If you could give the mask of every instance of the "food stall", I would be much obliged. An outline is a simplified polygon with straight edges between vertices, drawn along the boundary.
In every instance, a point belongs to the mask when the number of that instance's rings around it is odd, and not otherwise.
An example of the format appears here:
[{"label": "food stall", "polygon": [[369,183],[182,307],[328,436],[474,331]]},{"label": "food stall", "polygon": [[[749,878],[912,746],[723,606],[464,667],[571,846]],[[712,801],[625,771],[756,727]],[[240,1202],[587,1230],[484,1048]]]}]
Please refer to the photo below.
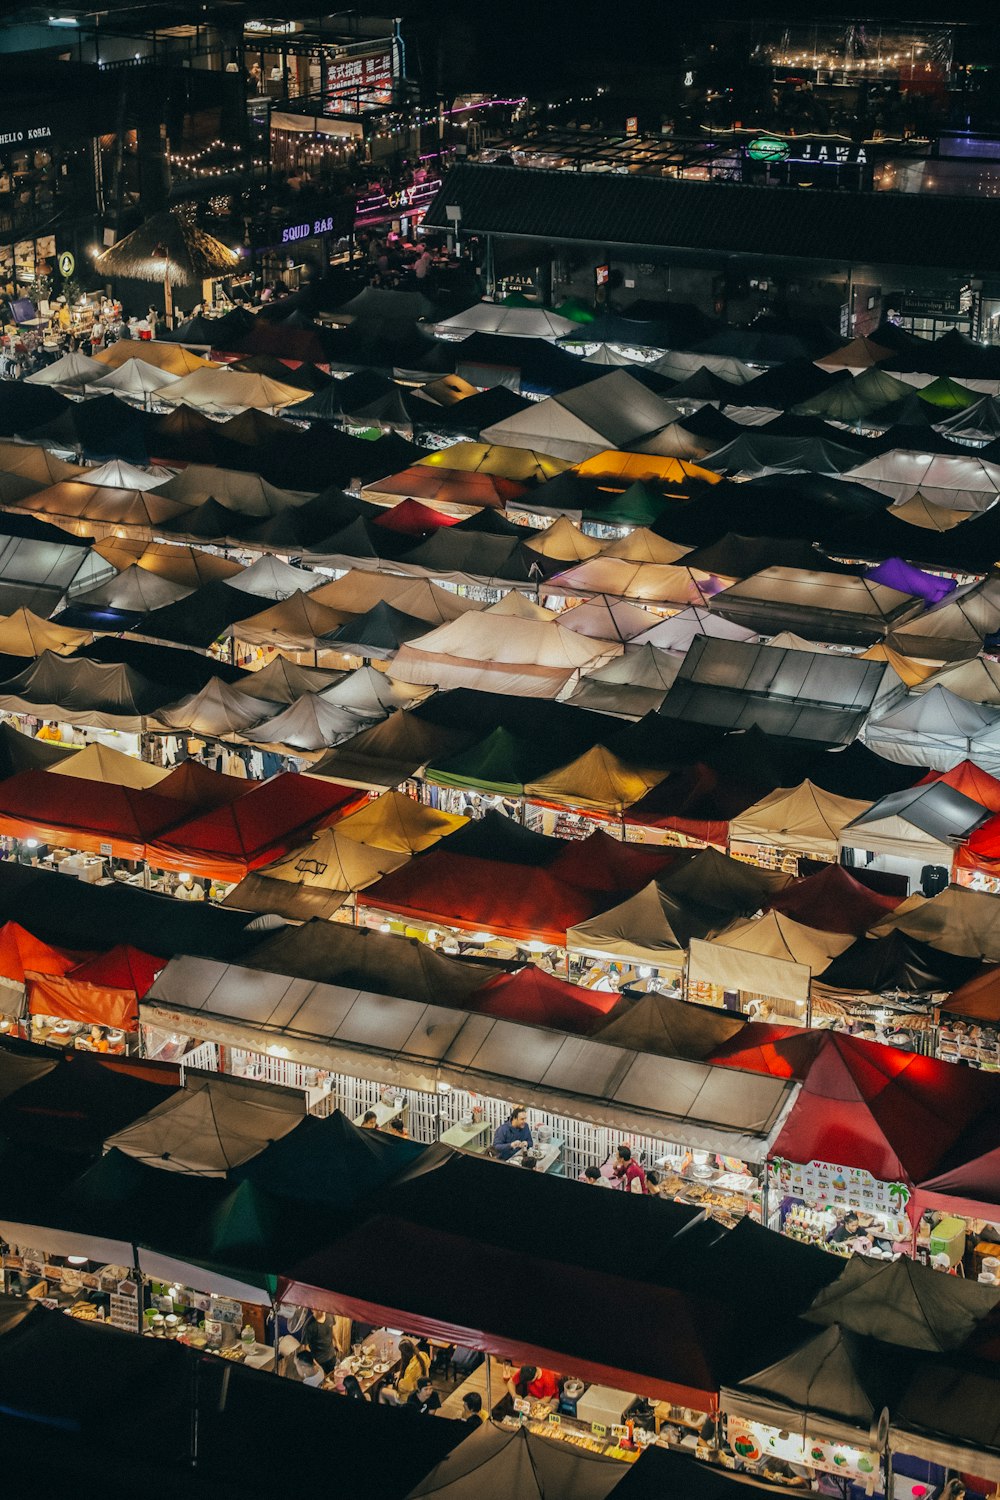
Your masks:
[{"label": "food stall", "polygon": [[769,1180],[778,1228],[791,1238],[841,1256],[862,1253],[871,1258],[893,1259],[898,1254],[912,1254],[913,1230],[905,1210],[911,1196],[909,1188],[901,1182],[883,1183],[859,1168],[848,1168],[818,1160],[801,1165],[776,1156],[769,1164]]}]

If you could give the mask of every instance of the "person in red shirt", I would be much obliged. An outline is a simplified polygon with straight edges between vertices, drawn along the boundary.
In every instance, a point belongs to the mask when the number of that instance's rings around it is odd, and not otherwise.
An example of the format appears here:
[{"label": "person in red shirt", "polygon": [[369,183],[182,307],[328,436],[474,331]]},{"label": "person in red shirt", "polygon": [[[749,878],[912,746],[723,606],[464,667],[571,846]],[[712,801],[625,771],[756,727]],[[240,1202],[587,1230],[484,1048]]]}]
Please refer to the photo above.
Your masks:
[{"label": "person in red shirt", "polygon": [[646,1195],[649,1191],[644,1170],[639,1163],[633,1160],[630,1147],[624,1144],[617,1147],[614,1174],[622,1189],[627,1192]]},{"label": "person in red shirt", "polygon": [[544,1403],[553,1411],[557,1407],[560,1391],[560,1377],[555,1372],[539,1367],[523,1366],[514,1374],[506,1363],[503,1368],[503,1374],[509,1395],[513,1397],[528,1397],[534,1402]]}]

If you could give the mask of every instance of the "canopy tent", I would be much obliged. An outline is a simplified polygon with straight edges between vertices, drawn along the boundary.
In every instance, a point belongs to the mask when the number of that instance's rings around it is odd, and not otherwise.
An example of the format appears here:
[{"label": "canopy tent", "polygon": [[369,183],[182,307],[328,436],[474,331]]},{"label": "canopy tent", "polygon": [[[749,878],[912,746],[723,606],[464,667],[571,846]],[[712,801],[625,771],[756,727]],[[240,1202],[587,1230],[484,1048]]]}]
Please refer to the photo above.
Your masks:
[{"label": "canopy tent", "polygon": [[920,399],[933,407],[952,411],[965,409],[975,404],[979,398],[978,393],[960,384],[945,375],[937,378],[919,388],[917,394]]},{"label": "canopy tent", "polygon": [[962,442],[990,444],[1000,436],[1000,405],[995,396],[983,396],[968,405],[961,407],[950,416],[936,424],[940,432],[946,436]]},{"label": "canopy tent", "polygon": [[538,449],[577,464],[608,449],[628,449],[635,441],[667,425],[675,414],[671,407],[623,369],[618,369],[574,389],[536,402],[523,411],[482,430],[483,440],[521,448]]},{"label": "canopy tent", "polygon": [[572,596],[603,595],[664,606],[671,605],[681,606],[704,604],[721,585],[713,576],[700,570],[689,568],[683,563],[672,565],[630,562],[623,559],[600,556],[555,575],[546,586],[548,593]]},{"label": "canopy tent", "polygon": [[426,699],[434,691],[430,687],[412,685],[370,665],[364,665],[349,673],[338,682],[320,690],[320,696],[327,704],[366,716],[381,717],[397,709],[413,707]]},{"label": "canopy tent", "polygon": [[[785,628],[814,639],[851,644],[868,644],[894,630],[919,612],[923,602],[906,593],[860,577],[777,567],[765,570],[722,591],[709,601],[709,609],[742,626],[769,633]],[[905,652],[904,644],[896,647]]]},{"label": "canopy tent", "polygon": [[[359,989],[357,982],[311,983],[183,958],[167,966],[140,1007],[143,1020],[153,1024],[170,1012],[172,1029],[184,1023],[198,1036],[261,1051],[276,1036],[294,1060],[404,1087],[436,1090],[438,1082],[519,1098],[527,1087],[539,1106],[627,1130],[668,1130],[670,1139],[718,1150],[723,1143],[746,1160],[759,1160],[796,1087],[786,1080],[724,1073],[700,1063],[644,1056],[588,1039],[449,1008],[443,990],[436,991],[433,1003],[393,997],[393,989]],[[327,922],[292,930],[296,941],[307,939],[316,926],[331,943],[378,938]],[[426,963],[448,964],[423,945],[400,944]]]},{"label": "canopy tent", "polygon": [[554,341],[578,331],[575,323],[548,309],[538,305],[519,306],[502,303],[480,302],[433,325],[435,334],[448,339],[463,339],[474,332]]},{"label": "canopy tent", "polygon": [[369,847],[392,852],[411,854],[429,847],[468,823],[468,818],[431,808],[400,792],[388,791],[368,802],[342,820],[338,828],[342,835]]},{"label": "canopy tent", "polygon": [[170,498],[162,488],[143,490],[91,485],[81,480],[67,480],[52,485],[24,499],[19,508],[36,515],[57,517],[61,526],[80,535],[124,536],[129,534],[148,540],[167,523],[190,515],[190,508],[186,503]]},{"label": "canopy tent", "polygon": [[[1000,711],[959,698],[942,686],[937,686],[920,696],[910,696],[897,706],[870,717],[862,732],[862,737],[867,745],[885,758],[903,763],[925,765],[932,769],[949,770],[963,760],[972,759],[983,766],[988,763],[984,756],[985,743],[990,731],[1000,722]],[[996,761],[995,753],[989,760]]]},{"label": "canopy tent", "polygon": [[672,865],[661,878],[660,883],[663,889],[716,914],[716,926],[723,926],[725,919],[740,915],[747,916],[771,903],[773,896],[788,886],[790,877],[782,873],[761,868],[733,858],[713,848],[706,848],[698,851],[689,858]]},{"label": "canopy tent", "polygon": [[72,351],[65,354],[31,374],[24,377],[26,384],[33,385],[59,386],[66,388],[80,388],[106,374],[106,368],[98,361],[78,351]]},{"label": "canopy tent", "polygon": [[982,512],[992,506],[1000,493],[1000,467],[980,457],[922,453],[897,448],[856,466],[848,472],[850,479],[868,486],[898,502],[908,500],[919,491],[925,499],[945,507],[967,512]]},{"label": "canopy tent", "polygon": [[679,669],[680,659],[650,644],[631,648],[592,672],[585,673],[567,701],[579,707],[602,713],[636,719],[659,709]]},{"label": "canopy tent", "polygon": [[406,614],[425,620],[430,624],[439,624],[484,607],[482,601],[464,597],[436,585],[429,579],[352,570],[335,580],[323,583],[311,593],[314,601],[349,615],[363,614],[381,602],[389,603]]},{"label": "canopy tent", "polygon": [[60,1017],[90,1025],[98,1024],[135,1032],[138,1027],[138,1005],[165,962],[127,944],[120,944],[106,953],[84,961],[64,974],[31,975],[26,987],[29,1014]]},{"label": "canopy tent", "polygon": [[76,781],[94,781],[139,789],[154,787],[170,775],[169,769],[153,765],[134,756],[125,754],[97,741],[59,760],[46,768],[48,775],[69,775]]},{"label": "canopy tent", "polygon": [[93,639],[92,633],[59,625],[40,617],[27,608],[21,607],[9,616],[0,619],[0,654],[18,657],[37,657],[47,651],[55,654],[66,655],[87,644]]},{"label": "canopy tent", "polygon": [[795,788],[779,788],[732,820],[730,827],[730,846],[740,843],[759,844],[785,851],[832,861],[837,860],[839,839],[845,825],[868,810],[870,803],[825,792],[807,780]]},{"label": "canopy tent", "polygon": [[[979,958],[983,962],[1000,962],[1000,898],[988,893],[953,884],[932,899],[910,897],[873,929],[873,936],[898,930],[946,953]],[[991,825],[987,824],[972,839],[973,844],[987,839]]]},{"label": "canopy tent", "polygon": [[604,548],[602,543],[586,535],[566,517],[556,518],[546,529],[525,540],[525,548],[541,557],[560,562],[583,562],[600,554]]},{"label": "canopy tent", "polygon": [[243,677],[243,685],[254,698],[273,704],[291,705],[305,693],[317,693],[346,679],[341,671],[303,666],[277,653],[265,667]]},{"label": "canopy tent", "polygon": [[249,408],[273,413],[303,400],[305,393],[300,389],[266,377],[222,368],[202,368],[160,387],[154,394],[157,399],[172,405],[183,404],[205,411],[227,413]]},{"label": "canopy tent", "polygon": [[845,826],[840,835],[841,848],[860,849],[872,854],[887,856],[890,860],[942,865],[949,870],[957,846],[989,818],[986,808],[941,780],[934,781],[887,795]]},{"label": "canopy tent", "polygon": [[899,904],[899,898],[877,893],[857,880],[841,865],[829,864],[819,871],[795,881],[770,897],[769,904],[772,909],[791,917],[798,923],[831,932],[841,932],[856,937],[862,935],[875,923]]},{"label": "canopy tent", "polygon": [[818,438],[787,437],[753,429],[714,449],[704,461],[704,466],[719,474],[753,476],[780,473],[808,473],[837,475],[856,468],[859,453],[853,448]]},{"label": "canopy tent", "polygon": [[229,893],[224,904],[239,910],[269,912],[300,922],[314,917],[328,918],[345,905],[353,894],[406,862],[410,856],[408,852],[392,852],[355,841],[348,836],[342,824],[319,832],[308,842],[281,859],[248,875]]},{"label": "canopy tent", "polygon": [[99,372],[87,381],[88,388],[103,393],[109,390],[122,397],[147,401],[153,393],[181,378],[138,357],[130,357],[115,368],[108,370],[106,365],[101,364]]},{"label": "canopy tent", "polygon": [[663,651],[683,656],[695,640],[702,636],[731,641],[752,641],[757,639],[756,632],[734,623],[703,607],[692,606],[664,619],[632,639],[632,646],[649,644]]},{"label": "canopy tent", "polygon": [[912,526],[931,531],[946,532],[966,521],[968,516],[967,512],[948,507],[926,497],[919,490],[907,499],[893,502],[886,515]]},{"label": "canopy tent", "polygon": [[749,1029],[714,1053],[714,1064],[801,1079],[801,1089],[778,1134],[774,1152],[787,1162],[832,1161],[869,1172],[880,1182],[913,1185],[929,1174],[969,1121],[977,1118],[987,1103],[983,1076],[947,1063],[833,1031],[800,1030],[770,1041],[767,1023],[761,1023],[754,1043]]},{"label": "canopy tent", "polygon": [[971,761],[965,760],[947,771],[929,771],[917,785],[922,786],[933,783],[945,786],[957,792],[993,813],[1000,812],[1000,781],[982,770]]},{"label": "canopy tent", "polygon": [[652,880],[637,893],[613,907],[568,927],[565,934],[566,947],[570,953],[647,965],[679,971],[684,966],[687,951],[693,939],[708,933],[718,923],[718,915],[664,889],[662,882]]},{"label": "canopy tent", "polygon": [[202,584],[218,579],[233,579],[243,571],[242,565],[233,559],[206,552],[196,547],[164,542],[149,544],[126,538],[115,538],[103,541],[94,548],[94,553],[115,568],[124,569],[134,563],[144,571],[194,590]]},{"label": "canopy tent", "polygon": [[[240,738],[248,744],[282,753],[310,757],[354,735],[371,724],[373,716],[356,713],[325,701],[319,694],[305,693],[294,703],[242,730]],[[374,717],[385,716],[381,712]]]},{"label": "canopy tent", "polygon": [[345,744],[332,750],[309,770],[312,776],[333,777],[345,784],[371,788],[393,788],[411,777],[431,760],[448,755],[452,751],[469,744],[474,734],[455,728],[449,728],[426,722],[410,711],[396,711],[383,722],[361,732]]},{"label": "canopy tent", "polygon": [[193,1079],[139,1120],[108,1138],[107,1147],[162,1170],[220,1178],[294,1129],[305,1112],[305,1095],[295,1090],[263,1089],[241,1080],[214,1077]]},{"label": "canopy tent", "polygon": [[869,570],[866,576],[876,582],[884,584],[900,592],[922,598],[929,604],[939,603],[956,589],[956,580],[924,572],[906,563],[898,557],[893,557]]},{"label": "canopy tent", "polygon": [[624,646],[632,637],[644,632],[656,617],[652,612],[624,600],[612,600],[603,595],[573,606],[561,613],[560,623],[563,627],[592,638],[607,640],[617,638]]},{"label": "canopy tent", "polygon": [[96,486],[124,489],[156,489],[172,477],[170,469],[136,465],[116,458],[85,471],[86,482]]},{"label": "canopy tent", "polygon": [[284,600],[300,591],[307,591],[314,581],[312,576],[269,553],[264,553],[232,580],[232,586],[250,593],[260,598]]},{"label": "canopy tent", "polygon": [[0,710],[56,720],[87,727],[137,732],[143,727],[143,723],[170,695],[169,689],[159,686],[125,664],[95,662],[81,658],[69,658],[46,651],[31,664],[4,684],[0,699]]},{"label": "canopy tent", "polygon": [[545,1026],[579,1035],[591,1035],[604,1029],[608,1014],[618,1006],[619,998],[616,994],[597,992],[558,978],[531,963],[513,973],[497,975],[467,997],[465,1007],[478,1013],[515,1022]]},{"label": "canopy tent", "polygon": [[538,484],[554,477],[569,467],[566,461],[554,457],[548,453],[517,445],[511,446],[486,442],[459,441],[446,448],[426,455],[418,460],[417,467],[441,467],[469,473],[491,474],[525,485]]},{"label": "canopy tent", "polygon": [[360,657],[364,660],[384,660],[395,657],[403,643],[425,636],[427,622],[410,615],[382,601],[366,613],[350,619],[327,637],[324,644],[330,649]]},{"label": "canopy tent", "polygon": [[571,762],[545,776],[525,784],[524,793],[531,800],[602,812],[623,814],[626,807],[637,801],[663,778],[663,771],[638,768],[622,761],[603,745],[596,745]]},{"label": "canopy tent", "polygon": [[852,946],[832,962],[823,975],[821,985],[823,990],[844,992],[854,996],[908,995],[913,996],[945,993],[968,978],[977,961],[939,952],[897,931],[880,938],[859,937]]},{"label": "canopy tent", "polygon": [[451,688],[463,686],[535,697],[556,697],[582,667],[620,652],[618,643],[593,641],[560,627],[556,622],[538,622],[487,613],[471,614],[443,625],[401,647],[395,659],[395,673],[405,681]]},{"label": "canopy tent", "polygon": [[504,510],[523,498],[528,492],[525,484],[495,474],[415,464],[392,475],[366,484],[361,491],[362,499],[375,504],[392,506],[402,499],[419,500],[446,514],[464,517],[483,507]]},{"label": "canopy tent", "polygon": [[911,685],[915,692],[925,692],[936,686],[944,687],[951,693],[970,702],[993,706],[1000,706],[1000,664],[993,657],[975,656],[970,659],[939,667],[920,681]]},{"label": "canopy tent", "polygon": [[239,622],[270,606],[271,601],[236,588],[229,580],[213,579],[181,600],[151,612],[134,629],[145,637],[181,645],[205,649]]},{"label": "canopy tent", "polygon": [[941,1005],[942,1013],[969,1019],[981,1020],[996,1023],[1000,1018],[1000,969],[992,967],[981,972],[957,988]]},{"label": "canopy tent", "polygon": [[501,724],[481,740],[424,768],[424,779],[439,786],[473,789],[509,797],[522,797],[525,793],[525,783],[551,765],[551,755],[548,747],[513,734]]},{"label": "canopy tent", "polygon": [[324,637],[332,637],[346,622],[346,616],[316,601],[300,589],[258,613],[245,616],[234,624],[234,634],[247,643],[291,650],[314,651],[320,649]]},{"label": "canopy tent", "polygon": [[954,1364],[936,1361],[918,1369],[894,1408],[890,1439],[895,1449],[968,1475],[973,1473],[996,1483],[1000,1482],[1000,1438],[994,1421],[995,1395],[991,1370],[969,1370],[961,1356]]},{"label": "canopy tent", "polygon": [[174,821],[169,832],[148,843],[144,858],[157,868],[187,872],[235,882],[253,870],[281,856],[313,830],[327,825],[357,806],[362,799],[347,788],[325,780],[285,773],[253,786],[243,797],[183,822]]},{"label": "canopy tent", "polygon": [[[637,563],[674,564],[688,553],[690,549],[660,536],[646,525],[637,527],[603,547],[603,556]],[[626,497],[631,491],[632,487],[625,492]]]},{"label": "canopy tent", "polygon": [[517,1496],[519,1500],[604,1500],[622,1482],[622,1470],[615,1460],[552,1442],[525,1429],[508,1430],[486,1423],[443,1459],[405,1498],[411,1500],[434,1496],[444,1500],[477,1500],[485,1494]]},{"label": "canopy tent", "polygon": [[802,1004],[808,1002],[811,977],[823,973],[835,957],[852,943],[851,935],[828,932],[805,926],[773,909],[763,916],[736,922],[707,940],[692,940],[687,968],[689,980],[707,983],[724,990],[759,994]]},{"label": "canopy tent", "polygon": [[108,615],[141,616],[186,597],[192,590],[192,586],[176,583],[133,563],[108,581],[73,595],[66,614],[79,619],[89,619],[96,629],[108,624]]},{"label": "canopy tent", "polygon": [[887,637],[887,644],[904,654],[939,662],[966,661],[980,652],[985,638],[1000,629],[1000,589],[994,579],[965,590],[961,590],[921,616],[893,626]]},{"label": "canopy tent", "polygon": [[173,498],[196,506],[208,495],[246,514],[263,518],[276,515],[286,508],[301,505],[311,498],[308,494],[292,489],[280,488],[258,473],[192,462],[176,473],[163,490]]},{"label": "canopy tent", "polygon": [[[905,687],[920,691],[922,686],[934,671],[934,664],[904,656],[884,643],[877,643],[862,654],[861,660],[885,662],[892,670],[882,682],[891,681],[893,672]],[[811,643],[806,643],[806,649],[810,649]]]},{"label": "canopy tent", "polygon": [[32,838],[44,843],[141,862],[145,856],[147,841],[183,820],[185,809],[178,801],[154,791],[64,775],[56,776],[41,770],[23,772],[0,783],[0,828],[8,837]]},{"label": "canopy tent", "polygon": [[713,1007],[703,1006],[654,990],[639,997],[625,1010],[619,1009],[600,1029],[600,1040],[644,1052],[702,1062],[724,1042],[737,1035],[746,1024],[745,1018]]},{"label": "canopy tent", "polygon": [[203,688],[169,707],[160,710],[156,716],[155,729],[194,734],[212,739],[231,740],[251,726],[272,715],[273,707],[270,703],[254,698],[240,688],[231,686],[213,677]]},{"label": "canopy tent", "polygon": [[834,1325],[810,1337],[805,1343],[770,1366],[751,1375],[734,1387],[724,1387],[720,1394],[720,1406],[730,1420],[756,1422],[796,1434],[808,1447],[824,1440],[844,1445],[865,1455],[869,1473],[876,1472],[880,1460],[878,1430],[888,1408],[894,1405],[912,1371],[913,1362],[909,1356]]},{"label": "canopy tent", "polygon": [[881,665],[835,656],[770,646],[701,638],[694,640],[659,711],[668,718],[738,729],[753,724],[772,734],[831,743],[847,743],[855,737],[869,714],[885,671]]},{"label": "canopy tent", "polygon": [[807,1321],[833,1329],[839,1328],[902,1349],[943,1352],[966,1345],[980,1323],[989,1315],[1000,1297],[998,1290],[959,1278],[943,1276],[905,1255],[888,1262],[872,1260],[860,1255],[851,1257],[836,1280],[819,1292],[804,1317]]},{"label": "canopy tent", "polygon": [[894,351],[865,336],[856,336],[847,343],[816,360],[816,364],[826,370],[831,371],[839,369],[858,370],[868,370],[891,357]]}]

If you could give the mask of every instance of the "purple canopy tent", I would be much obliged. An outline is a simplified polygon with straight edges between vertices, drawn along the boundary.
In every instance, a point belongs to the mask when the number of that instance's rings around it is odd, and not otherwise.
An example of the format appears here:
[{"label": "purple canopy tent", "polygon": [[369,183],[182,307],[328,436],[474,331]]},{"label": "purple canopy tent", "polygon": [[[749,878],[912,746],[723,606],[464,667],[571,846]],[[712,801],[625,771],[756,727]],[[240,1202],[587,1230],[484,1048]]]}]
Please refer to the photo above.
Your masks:
[{"label": "purple canopy tent", "polygon": [[956,580],[924,572],[908,564],[899,557],[892,557],[866,572],[866,577],[900,592],[925,599],[930,604],[938,603],[956,588]]}]

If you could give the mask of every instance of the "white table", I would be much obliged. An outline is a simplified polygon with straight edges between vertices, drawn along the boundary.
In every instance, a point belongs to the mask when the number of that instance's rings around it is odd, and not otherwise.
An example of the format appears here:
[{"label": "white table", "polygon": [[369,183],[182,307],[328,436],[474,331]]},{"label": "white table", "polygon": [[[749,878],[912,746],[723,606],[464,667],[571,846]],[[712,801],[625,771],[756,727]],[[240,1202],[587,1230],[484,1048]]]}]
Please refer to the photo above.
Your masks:
[{"label": "white table", "polygon": [[491,1131],[490,1121],[484,1120],[467,1124],[458,1123],[450,1127],[440,1137],[441,1143],[453,1147],[470,1151],[482,1151],[486,1144],[484,1139]]},{"label": "white table", "polygon": [[[553,1138],[543,1149],[543,1155],[536,1161],[535,1172],[546,1173],[558,1160],[564,1144],[562,1140]],[[508,1159],[507,1165],[520,1166],[522,1153],[518,1152]]]}]

